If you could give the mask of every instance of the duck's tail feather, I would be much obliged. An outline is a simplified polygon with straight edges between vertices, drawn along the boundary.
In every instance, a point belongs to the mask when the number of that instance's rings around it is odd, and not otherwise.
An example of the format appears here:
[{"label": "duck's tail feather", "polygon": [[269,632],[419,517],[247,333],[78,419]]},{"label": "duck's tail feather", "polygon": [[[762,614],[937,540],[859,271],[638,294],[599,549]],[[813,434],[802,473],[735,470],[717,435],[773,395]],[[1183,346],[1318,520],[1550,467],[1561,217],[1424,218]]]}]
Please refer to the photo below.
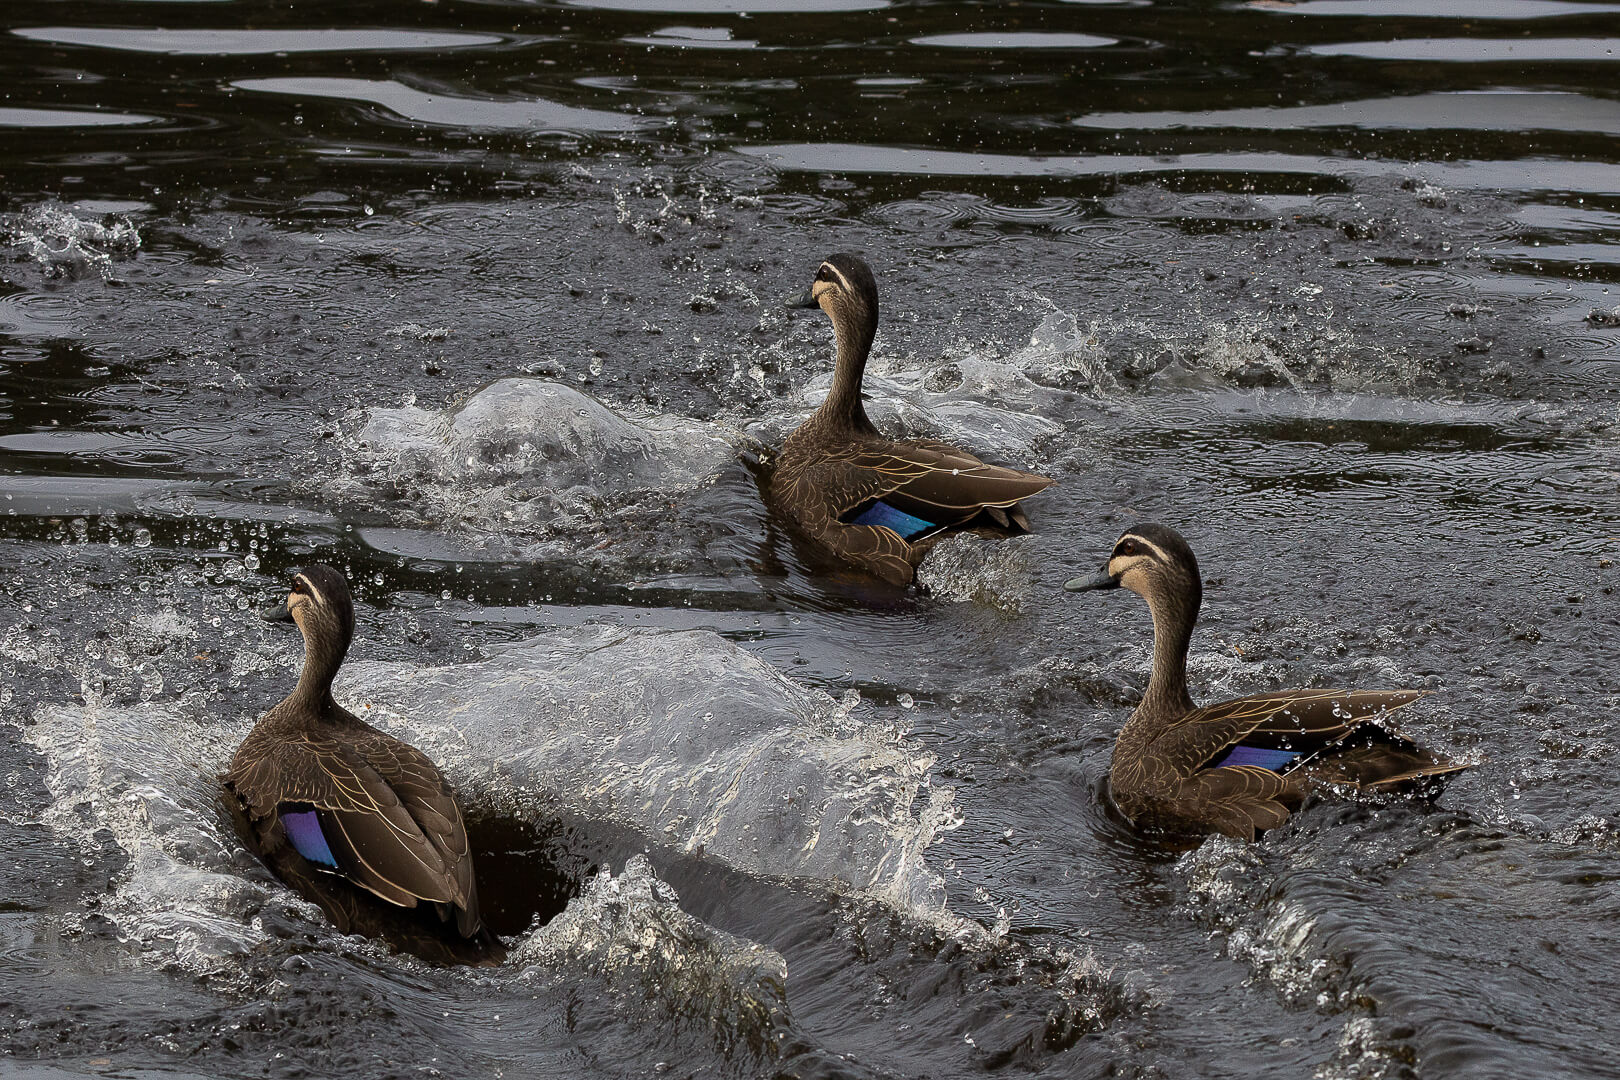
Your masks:
[{"label": "duck's tail feather", "polygon": [[1384,791],[1412,782],[1453,773],[1471,767],[1472,762],[1457,762],[1420,747],[1405,738],[1379,731],[1360,738],[1353,738],[1330,753],[1321,755],[1301,768],[1302,778],[1313,784],[1343,786],[1365,791]]}]

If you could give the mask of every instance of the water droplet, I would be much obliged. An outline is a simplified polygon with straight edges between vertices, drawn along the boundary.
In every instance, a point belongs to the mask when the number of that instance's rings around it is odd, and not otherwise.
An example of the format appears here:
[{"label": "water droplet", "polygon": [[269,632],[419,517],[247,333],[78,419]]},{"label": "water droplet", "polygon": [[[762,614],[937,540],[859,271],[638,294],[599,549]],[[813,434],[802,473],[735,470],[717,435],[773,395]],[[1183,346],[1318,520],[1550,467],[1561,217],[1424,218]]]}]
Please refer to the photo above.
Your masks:
[{"label": "water droplet", "polygon": [[151,547],[153,542],[153,538],[150,530],[144,527],[138,527],[135,531],[132,543],[136,548],[143,549]]}]

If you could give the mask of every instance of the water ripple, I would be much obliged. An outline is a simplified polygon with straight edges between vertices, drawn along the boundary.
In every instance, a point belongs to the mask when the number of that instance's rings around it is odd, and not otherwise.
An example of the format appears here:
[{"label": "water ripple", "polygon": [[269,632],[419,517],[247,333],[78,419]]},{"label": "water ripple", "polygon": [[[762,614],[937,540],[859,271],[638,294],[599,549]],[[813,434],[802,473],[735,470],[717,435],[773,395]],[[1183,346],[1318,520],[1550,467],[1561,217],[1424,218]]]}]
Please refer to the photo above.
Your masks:
[{"label": "water ripple", "polygon": [[1236,128],[1283,130],[1317,127],[1340,127],[1403,130],[1559,131],[1620,134],[1620,102],[1578,94],[1494,90],[1490,91],[1437,93],[1408,97],[1367,99],[1324,105],[1249,108],[1182,112],[1123,112],[1093,113],[1072,120],[1078,127],[1114,130],[1123,128],[1144,130]]},{"label": "water ripple", "polygon": [[253,30],[247,29],[191,30],[73,27],[45,26],[12,29],[13,34],[26,39],[117,50],[175,55],[252,55],[281,53],[356,52],[457,49],[498,44],[508,40],[498,35],[390,30],[307,29],[303,30]]},{"label": "water ripple", "polygon": [[1386,41],[1348,42],[1304,47],[1303,51],[1312,55],[1389,60],[1483,63],[1546,61],[1611,61],[1617,59],[1616,50],[1620,39],[1608,38],[1477,39],[1471,38],[1415,38]]},{"label": "water ripple", "polygon": [[660,122],[609,111],[575,107],[539,99],[515,100],[494,100],[418,90],[393,81],[322,77],[276,77],[237,80],[232,85],[244,90],[300,97],[331,98],[379,105],[402,118],[441,127],[479,129],[506,129],[539,132],[582,130],[608,132],[628,132],[654,125]]},{"label": "water ripple", "polygon": [[162,118],[145,114],[79,109],[55,109],[24,107],[0,107],[0,127],[33,128],[55,128],[133,126],[159,122]]}]

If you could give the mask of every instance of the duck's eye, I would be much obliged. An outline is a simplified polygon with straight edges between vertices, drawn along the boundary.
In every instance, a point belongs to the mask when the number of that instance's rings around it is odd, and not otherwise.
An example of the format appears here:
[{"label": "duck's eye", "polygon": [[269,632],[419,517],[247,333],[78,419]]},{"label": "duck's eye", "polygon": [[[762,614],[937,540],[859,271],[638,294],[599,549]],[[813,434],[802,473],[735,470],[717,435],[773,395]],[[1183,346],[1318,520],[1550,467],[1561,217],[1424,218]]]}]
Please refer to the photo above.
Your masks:
[{"label": "duck's eye", "polygon": [[292,592],[299,594],[307,594],[307,589],[303,580],[299,579],[293,583]]},{"label": "duck's eye", "polygon": [[1115,556],[1127,556],[1139,554],[1138,546],[1134,541],[1126,540],[1118,544],[1115,551]]},{"label": "duck's eye", "polygon": [[823,264],[820,268],[816,276],[816,281],[832,281],[832,271],[827,265]]}]

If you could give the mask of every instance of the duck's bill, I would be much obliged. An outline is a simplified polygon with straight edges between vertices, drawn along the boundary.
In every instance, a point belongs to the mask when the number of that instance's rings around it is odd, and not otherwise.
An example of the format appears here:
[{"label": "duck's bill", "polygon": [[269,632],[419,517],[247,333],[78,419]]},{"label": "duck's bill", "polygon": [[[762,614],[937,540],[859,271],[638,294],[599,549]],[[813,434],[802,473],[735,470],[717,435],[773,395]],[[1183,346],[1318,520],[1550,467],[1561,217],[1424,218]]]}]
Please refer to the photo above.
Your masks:
[{"label": "duck's bill", "polygon": [[819,306],[811,288],[807,288],[801,293],[795,294],[785,300],[785,306],[789,308],[814,308]]},{"label": "duck's bill", "polygon": [[1119,577],[1105,573],[1089,577],[1077,577],[1067,581],[1063,587],[1066,591],[1077,592],[1112,589],[1120,586]]},{"label": "duck's bill", "polygon": [[279,603],[261,611],[261,618],[268,622],[287,622],[292,620],[291,611],[285,599]]}]

